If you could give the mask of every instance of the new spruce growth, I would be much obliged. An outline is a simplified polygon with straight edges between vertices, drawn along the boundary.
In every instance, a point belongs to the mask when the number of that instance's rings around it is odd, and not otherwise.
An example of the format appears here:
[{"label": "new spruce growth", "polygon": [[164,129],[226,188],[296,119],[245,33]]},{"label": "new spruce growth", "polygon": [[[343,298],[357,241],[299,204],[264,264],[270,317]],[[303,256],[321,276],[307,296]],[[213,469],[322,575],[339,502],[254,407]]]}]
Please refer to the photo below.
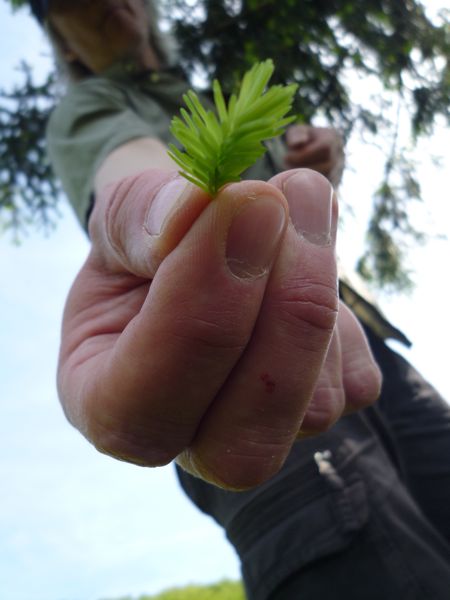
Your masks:
[{"label": "new spruce growth", "polygon": [[238,95],[232,94],[227,106],[219,83],[216,79],[213,84],[214,101],[217,114],[203,107],[198,97],[192,90],[182,97],[188,109],[181,109],[182,119],[174,116],[171,126],[171,132],[183,146],[185,150],[181,151],[172,144],[169,145],[169,155],[182,168],[181,175],[214,197],[224,184],[240,180],[240,175],[266,152],[266,148],[262,142],[280,135],[288,124],[295,120],[295,116],[285,117],[292,105],[293,97],[297,88],[295,84],[285,86],[277,85],[266,88],[274,69],[273,62],[269,59],[263,62],[255,64],[244,76]]}]

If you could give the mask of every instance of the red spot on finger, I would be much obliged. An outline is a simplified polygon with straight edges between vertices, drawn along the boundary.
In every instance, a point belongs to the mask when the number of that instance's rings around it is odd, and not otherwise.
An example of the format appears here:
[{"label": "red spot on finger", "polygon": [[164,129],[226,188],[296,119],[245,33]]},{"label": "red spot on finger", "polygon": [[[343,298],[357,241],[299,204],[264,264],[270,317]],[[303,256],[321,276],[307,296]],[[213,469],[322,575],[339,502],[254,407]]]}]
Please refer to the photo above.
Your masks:
[{"label": "red spot on finger", "polygon": [[264,383],[266,392],[269,393],[273,393],[275,389],[276,384],[275,383],[270,377],[270,375],[266,372],[265,372],[260,375],[260,380]]}]

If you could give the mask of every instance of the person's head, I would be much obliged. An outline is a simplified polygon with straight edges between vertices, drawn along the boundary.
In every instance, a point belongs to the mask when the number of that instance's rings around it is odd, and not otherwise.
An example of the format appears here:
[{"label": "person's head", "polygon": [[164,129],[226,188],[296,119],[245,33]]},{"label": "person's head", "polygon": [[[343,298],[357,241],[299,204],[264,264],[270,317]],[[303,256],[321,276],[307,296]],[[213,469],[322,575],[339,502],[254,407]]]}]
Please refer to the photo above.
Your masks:
[{"label": "person's head", "polygon": [[130,57],[142,59],[146,65],[154,67],[167,62],[168,51],[158,27],[158,18],[154,0],[31,0],[32,10],[47,32],[52,43],[59,68],[71,79],[79,79],[101,72],[121,59]]}]

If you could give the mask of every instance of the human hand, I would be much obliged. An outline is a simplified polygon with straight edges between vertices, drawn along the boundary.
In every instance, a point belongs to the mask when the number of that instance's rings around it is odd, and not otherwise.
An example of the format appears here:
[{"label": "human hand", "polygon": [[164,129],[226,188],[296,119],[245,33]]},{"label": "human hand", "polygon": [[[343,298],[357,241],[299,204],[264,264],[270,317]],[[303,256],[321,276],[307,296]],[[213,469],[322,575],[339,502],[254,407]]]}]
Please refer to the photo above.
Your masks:
[{"label": "human hand", "polygon": [[345,162],[345,157],[342,137],[336,129],[303,125],[291,125],[286,132],[287,152],[285,156],[285,164],[288,169],[297,168],[309,168],[322,174],[337,188],[341,180]]},{"label": "human hand", "polygon": [[[226,488],[241,489],[260,484],[280,469],[301,428],[314,433],[330,427],[346,407],[345,392],[355,379],[354,368],[363,373],[366,390],[361,396],[349,394],[348,406],[355,409],[376,399],[379,384],[376,368],[354,321],[349,331],[341,315],[335,328],[337,312],[335,245],[337,206],[328,182],[319,175],[307,170],[281,174],[268,183],[247,181],[225,187],[212,203],[204,193],[168,171],[151,170],[115,183],[98,196],[90,222],[92,249],[69,294],[64,316],[58,376],[59,395],[69,420],[101,451],[123,460],[147,466],[164,465],[174,459],[191,472]],[[347,333],[354,340],[348,352],[342,351]]]}]

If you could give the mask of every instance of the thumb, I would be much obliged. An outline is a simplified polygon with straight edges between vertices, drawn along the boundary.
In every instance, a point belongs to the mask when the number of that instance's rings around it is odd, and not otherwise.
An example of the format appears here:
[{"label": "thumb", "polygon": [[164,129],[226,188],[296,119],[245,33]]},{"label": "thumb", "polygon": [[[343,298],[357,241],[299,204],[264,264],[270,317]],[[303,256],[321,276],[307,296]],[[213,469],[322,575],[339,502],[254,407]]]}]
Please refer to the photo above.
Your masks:
[{"label": "thumb", "polygon": [[140,277],[153,278],[162,260],[175,248],[197,218],[210,201],[211,197],[172,170],[150,169],[106,186],[97,196],[94,209],[89,222],[89,233],[92,243],[92,251],[108,270],[115,272],[128,272]]}]

